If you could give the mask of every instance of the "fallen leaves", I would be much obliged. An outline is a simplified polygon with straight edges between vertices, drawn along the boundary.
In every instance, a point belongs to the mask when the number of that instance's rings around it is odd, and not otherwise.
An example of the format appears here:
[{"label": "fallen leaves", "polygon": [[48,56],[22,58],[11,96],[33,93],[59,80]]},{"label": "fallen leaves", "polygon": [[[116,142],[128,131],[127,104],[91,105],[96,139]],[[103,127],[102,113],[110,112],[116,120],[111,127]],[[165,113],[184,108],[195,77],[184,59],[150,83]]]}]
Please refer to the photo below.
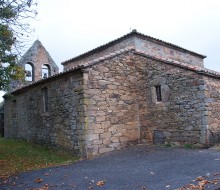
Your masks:
[{"label": "fallen leaves", "polygon": [[7,183],[9,176],[7,175],[1,175],[0,178],[0,185],[5,184]]},{"label": "fallen leaves", "polygon": [[40,183],[43,182],[43,179],[39,178],[36,178],[35,181],[36,183]]},{"label": "fallen leaves", "polygon": [[[5,139],[0,137],[0,175],[11,175],[9,176],[16,174],[21,171],[28,171],[43,168],[48,168],[46,167],[61,165],[67,163],[72,163],[77,160],[77,157],[73,157],[73,155],[71,155],[65,152],[59,151],[55,151],[51,149],[46,148],[39,145],[31,144],[31,143],[19,140],[13,140]],[[0,184],[2,180],[0,179]]]},{"label": "fallen leaves", "polygon": [[98,186],[104,186],[105,184],[105,180],[101,180],[103,181],[99,181],[95,184]]},{"label": "fallen leaves", "polygon": [[47,184],[46,183],[43,187],[30,189],[28,190],[49,190],[49,185]]},{"label": "fallen leaves", "polygon": [[[89,180],[89,185],[88,189],[90,190],[94,189],[94,187],[95,185],[99,187],[101,187],[105,185],[106,181],[107,180],[102,180],[96,182],[96,184],[94,180]],[[88,179],[88,177],[85,177],[85,179]]]},{"label": "fallen leaves", "polygon": [[[207,187],[208,189],[207,185],[211,185],[214,186],[219,184],[220,178],[214,178],[209,180],[206,178],[208,178],[211,176],[209,175],[205,176],[199,176],[194,180],[192,180],[198,183],[196,184],[188,184],[183,187],[182,187],[176,190],[205,190]],[[212,176],[213,177],[220,175],[219,173],[213,173]],[[220,189],[220,188],[216,188],[218,189],[214,189],[216,190]]]},{"label": "fallen leaves", "polygon": [[5,180],[9,178],[9,175],[2,175],[1,174],[0,179]]}]

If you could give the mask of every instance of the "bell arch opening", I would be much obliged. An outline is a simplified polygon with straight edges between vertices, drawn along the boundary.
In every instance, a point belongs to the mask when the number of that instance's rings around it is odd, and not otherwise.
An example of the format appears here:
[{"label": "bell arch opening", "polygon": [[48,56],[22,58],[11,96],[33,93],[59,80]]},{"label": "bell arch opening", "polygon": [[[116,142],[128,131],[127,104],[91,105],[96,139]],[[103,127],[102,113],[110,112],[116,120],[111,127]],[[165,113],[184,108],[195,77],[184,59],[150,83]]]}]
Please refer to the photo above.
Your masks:
[{"label": "bell arch opening", "polygon": [[27,62],[25,65],[25,81],[34,82],[35,75],[34,70],[34,64],[30,62]]},{"label": "bell arch opening", "polygon": [[42,67],[42,78],[44,79],[49,77],[50,75],[51,77],[51,68],[49,64],[43,64]]}]

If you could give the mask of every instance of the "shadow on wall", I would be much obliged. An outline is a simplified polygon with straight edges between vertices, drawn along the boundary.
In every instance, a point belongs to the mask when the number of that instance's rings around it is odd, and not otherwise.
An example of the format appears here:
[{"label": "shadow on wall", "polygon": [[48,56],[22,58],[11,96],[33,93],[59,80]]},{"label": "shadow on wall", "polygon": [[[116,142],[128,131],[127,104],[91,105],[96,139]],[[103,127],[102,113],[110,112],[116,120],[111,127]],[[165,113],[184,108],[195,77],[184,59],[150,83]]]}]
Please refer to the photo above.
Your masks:
[{"label": "shadow on wall", "polygon": [[213,145],[217,143],[220,143],[220,131],[216,131],[208,130],[209,141],[211,145]]},{"label": "shadow on wall", "polygon": [[1,91],[0,92],[0,136],[3,136],[4,138],[4,100],[3,95],[7,92]]},{"label": "shadow on wall", "polygon": [[0,104],[0,136],[4,137],[4,102],[3,100]]}]

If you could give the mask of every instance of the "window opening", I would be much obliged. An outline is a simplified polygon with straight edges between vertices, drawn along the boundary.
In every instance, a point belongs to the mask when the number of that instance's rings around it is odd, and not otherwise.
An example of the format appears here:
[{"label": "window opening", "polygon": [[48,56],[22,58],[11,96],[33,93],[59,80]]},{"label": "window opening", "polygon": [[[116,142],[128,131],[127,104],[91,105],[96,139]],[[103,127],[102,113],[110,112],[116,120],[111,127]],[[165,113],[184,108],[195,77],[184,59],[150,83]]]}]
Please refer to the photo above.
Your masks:
[{"label": "window opening", "polygon": [[42,66],[42,78],[44,79],[50,76],[51,74],[50,70],[50,66],[46,64],[45,64],[43,65]]},{"label": "window opening", "polygon": [[16,100],[13,100],[12,103],[12,118],[16,118],[16,113],[17,107]]},{"label": "window opening", "polygon": [[161,86],[159,85],[157,86],[155,86],[156,94],[157,102],[161,102],[162,100]]},{"label": "window opening", "polygon": [[48,103],[49,105],[48,100],[48,91],[47,87],[46,87],[42,89],[43,95],[43,100],[44,112],[48,112]]},{"label": "window opening", "polygon": [[31,81],[29,82],[34,81],[34,67],[32,63],[26,63],[25,66],[25,81]]}]

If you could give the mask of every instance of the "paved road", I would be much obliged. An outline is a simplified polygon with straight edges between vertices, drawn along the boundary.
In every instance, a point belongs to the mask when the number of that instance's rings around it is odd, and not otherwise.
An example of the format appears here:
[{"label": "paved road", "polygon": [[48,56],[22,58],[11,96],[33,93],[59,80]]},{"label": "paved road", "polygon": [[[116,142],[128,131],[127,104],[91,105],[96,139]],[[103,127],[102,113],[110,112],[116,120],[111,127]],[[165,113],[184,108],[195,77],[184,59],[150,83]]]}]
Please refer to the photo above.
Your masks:
[{"label": "paved road", "polygon": [[[86,190],[90,189],[115,190],[141,190],[145,189],[150,190],[173,190],[182,187],[187,184],[191,183],[198,184],[198,181],[192,181],[199,176],[203,176],[212,181],[215,178],[220,178],[220,152],[206,149],[198,149],[194,150],[190,149],[179,149],[155,147],[150,147],[142,145],[137,145],[139,146],[132,147],[102,155],[90,160],[84,160],[72,165],[58,167],[23,173],[19,174],[16,178],[11,178],[9,183],[0,187],[3,190],[27,190],[45,187],[45,189],[54,190]],[[218,190],[220,189],[220,185],[207,184],[205,189]],[[98,186],[95,184],[99,181],[105,181],[104,186]],[[44,180],[40,183],[35,182],[36,178],[40,178]]]}]

